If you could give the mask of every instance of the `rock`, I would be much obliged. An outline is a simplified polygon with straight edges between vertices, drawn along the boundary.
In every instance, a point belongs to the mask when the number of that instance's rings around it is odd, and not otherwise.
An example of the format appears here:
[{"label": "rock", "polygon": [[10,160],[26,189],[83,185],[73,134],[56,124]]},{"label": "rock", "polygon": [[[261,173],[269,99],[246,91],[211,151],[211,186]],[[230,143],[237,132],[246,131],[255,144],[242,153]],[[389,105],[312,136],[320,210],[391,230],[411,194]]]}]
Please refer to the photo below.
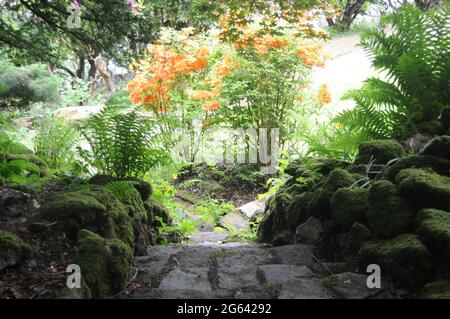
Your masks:
[{"label": "rock", "polygon": [[390,182],[385,180],[381,180],[373,183],[369,193],[369,209],[367,213],[367,219],[369,228],[375,237],[384,238],[391,238],[397,235],[410,231],[413,225],[414,211],[413,207],[400,194],[396,186]]},{"label": "rock", "polygon": [[294,245],[287,245],[270,248],[269,251],[272,255],[273,253],[276,257],[276,262],[283,264],[304,265],[310,267],[315,263],[315,262],[312,256],[312,246],[303,244],[296,244]]},{"label": "rock", "polygon": [[0,230],[0,271],[8,267],[15,266],[29,256],[31,252],[31,247],[27,244],[19,237],[13,233]]},{"label": "rock", "polygon": [[319,246],[320,251],[325,259],[331,261],[335,261],[337,256],[338,248],[338,240],[337,242],[338,228],[336,222],[332,219],[323,222],[323,232]]},{"label": "rock", "polygon": [[421,154],[439,157],[441,157],[445,159],[450,159],[450,136],[447,135],[443,136],[436,137],[429,142],[424,148]]},{"label": "rock", "polygon": [[104,107],[102,106],[71,106],[73,107],[68,107],[60,108],[54,111],[53,114],[55,117],[59,117],[64,119],[64,120],[68,122],[72,122],[84,120],[99,112]]},{"label": "rock", "polygon": [[327,175],[335,169],[340,168],[344,168],[349,164],[342,160],[323,157],[319,158],[304,158],[300,160],[295,160],[290,162],[283,172],[290,175],[295,178],[302,177],[312,177],[316,172],[322,175]]},{"label": "rock", "polygon": [[420,298],[427,299],[450,299],[450,282],[445,280],[439,280],[434,282],[428,283],[423,287],[420,296]]},{"label": "rock", "polygon": [[416,125],[417,131],[422,134],[426,134],[431,136],[435,136],[443,134],[445,131],[445,129],[443,125],[440,121],[436,120],[432,120],[432,121],[423,122]]},{"label": "rock", "polygon": [[250,202],[243,205],[238,208],[237,209],[249,219],[251,219],[255,216],[260,215],[264,213],[265,203],[264,201],[260,200],[256,200],[251,202]]},{"label": "rock", "polygon": [[425,283],[430,281],[433,277],[434,268],[431,254],[425,246],[418,240],[417,236],[410,234],[402,234],[392,239],[386,240],[375,240],[367,242],[361,249],[359,259],[360,270],[365,271],[369,264],[377,264],[381,267],[382,276],[389,276],[393,282],[403,288],[412,289],[420,288]]},{"label": "rock", "polygon": [[337,237],[339,249],[338,255],[342,259],[349,257],[352,259],[355,254],[357,254],[360,249],[365,242],[369,240],[370,236],[370,232],[367,227],[363,224],[356,222],[354,222],[349,232],[340,234]]},{"label": "rock", "polygon": [[402,144],[404,148],[407,152],[412,151],[415,153],[417,153],[422,150],[427,143],[432,139],[432,137],[418,133],[417,133],[403,141]]},{"label": "rock", "polygon": [[28,194],[11,188],[2,188],[0,191],[0,217],[7,217],[5,218],[18,217],[27,214],[31,214],[35,212],[39,209],[39,203]]},{"label": "rock", "polygon": [[341,232],[348,232],[354,222],[367,223],[367,212],[369,208],[369,190],[365,188],[341,188],[336,191],[331,199],[331,209],[334,217]]},{"label": "rock", "polygon": [[441,175],[445,175],[450,176],[450,160],[438,157],[427,155],[414,155],[407,157],[403,158],[398,161],[390,167],[384,173],[387,179],[394,182],[397,174],[402,170],[408,168],[417,168],[430,169],[435,172]]},{"label": "rock", "polygon": [[290,230],[284,230],[274,236],[272,243],[275,246],[287,245],[292,244],[295,242],[295,233]]},{"label": "rock", "polygon": [[321,187],[315,190],[314,191],[308,204],[308,211],[310,216],[313,216],[323,221],[324,221],[332,217],[331,208],[331,198],[336,190],[340,188],[347,187],[351,186],[356,180],[354,176],[347,171],[342,169],[334,169],[329,175]]},{"label": "rock", "polygon": [[446,107],[448,108],[444,108],[441,113],[440,119],[443,125],[447,130],[450,129],[450,107]]},{"label": "rock", "polygon": [[295,234],[295,243],[317,244],[320,240],[320,238],[323,232],[323,229],[321,221],[311,216],[306,222],[297,227]]},{"label": "rock", "polygon": [[359,150],[358,155],[355,161],[356,164],[368,164],[371,159],[375,160],[375,164],[385,164],[392,159],[401,157],[405,155],[404,149],[400,143],[395,140],[371,140],[373,141],[364,142],[359,145]]},{"label": "rock", "polygon": [[239,212],[238,211],[234,211],[232,212],[227,214],[221,217],[219,221],[219,225],[231,231],[241,232],[245,232],[250,230],[249,223],[247,219]]},{"label": "rock", "polygon": [[240,264],[234,264],[233,267],[219,267],[217,271],[218,279],[218,288],[221,289],[228,289],[226,290],[234,289],[250,287],[256,287],[260,286],[257,276],[256,268],[252,267],[247,264],[242,263]]},{"label": "rock", "polygon": [[304,192],[294,197],[293,201],[288,208],[286,213],[287,215],[287,224],[291,230],[295,230],[298,226],[305,222],[310,216],[309,214],[308,207],[309,202],[312,198],[313,194],[312,192]]},{"label": "rock", "polygon": [[205,243],[216,243],[225,241],[228,238],[229,234],[228,232],[194,232],[196,233],[192,233],[189,237],[189,240],[193,242],[198,244]]},{"label": "rock", "polygon": [[208,279],[208,274],[209,268],[191,268],[187,272],[177,269],[173,270],[166,275],[162,280],[159,286],[160,289],[193,289],[199,291],[211,291],[212,289]]},{"label": "rock", "polygon": [[319,274],[329,276],[331,272],[331,274],[337,274],[346,272],[350,272],[352,270],[357,270],[352,268],[348,263],[342,262],[323,262],[321,263],[315,263],[311,269],[314,272]]},{"label": "rock", "polygon": [[123,241],[116,239],[105,239],[94,233],[88,230],[80,230],[78,251],[74,262],[80,266],[82,276],[90,290],[94,298],[100,298],[113,295],[118,292],[124,289],[128,281],[129,274],[131,269],[133,253],[131,248]]},{"label": "rock", "polygon": [[148,214],[148,218],[153,220],[156,217],[160,217],[163,222],[167,225],[171,225],[173,222],[173,220],[167,208],[164,207],[160,202],[153,198],[149,198],[144,202],[144,206]]},{"label": "rock", "polygon": [[269,264],[265,265],[258,266],[258,273],[263,283],[272,284],[279,284],[288,283],[292,281],[292,280],[304,278],[313,277],[314,275],[311,270],[307,267],[303,265],[297,265],[275,264]]},{"label": "rock", "polygon": [[233,291],[216,290],[209,292],[211,291],[199,291],[192,289],[165,289],[152,288],[148,289],[145,289],[131,295],[133,299],[185,299],[228,299],[233,298]]},{"label": "rock", "polygon": [[327,289],[323,287],[318,279],[295,279],[294,281],[283,283],[281,289],[277,299],[333,299],[333,296],[329,293]]},{"label": "rock", "polygon": [[432,208],[441,209],[446,211],[450,211],[450,178],[448,177],[429,172],[419,169],[404,169],[396,177],[396,181],[398,185],[400,192],[411,201],[421,208]]},{"label": "rock", "polygon": [[71,191],[58,194],[50,201],[46,202],[41,208],[41,213],[42,217],[50,221],[58,222],[58,227],[67,234],[70,239],[76,239],[80,229],[84,228],[98,233],[102,236],[110,239],[117,238],[122,240],[132,247],[134,246],[134,239],[133,221],[132,217],[128,215],[128,209],[108,190],[101,186],[94,185],[90,185],[89,190]]},{"label": "rock", "polygon": [[450,268],[449,270],[450,262],[450,212],[433,209],[423,209],[418,213],[416,218],[417,222],[417,233],[421,238],[426,247],[431,251],[445,272],[450,276]]},{"label": "rock", "polygon": [[382,281],[381,288],[377,288],[369,289],[367,286],[367,275],[362,274],[358,274],[350,272],[343,273],[332,275],[321,280],[322,285],[330,290],[334,294],[339,298],[348,299],[366,299],[377,298],[379,294],[383,292],[387,288],[387,284]]}]

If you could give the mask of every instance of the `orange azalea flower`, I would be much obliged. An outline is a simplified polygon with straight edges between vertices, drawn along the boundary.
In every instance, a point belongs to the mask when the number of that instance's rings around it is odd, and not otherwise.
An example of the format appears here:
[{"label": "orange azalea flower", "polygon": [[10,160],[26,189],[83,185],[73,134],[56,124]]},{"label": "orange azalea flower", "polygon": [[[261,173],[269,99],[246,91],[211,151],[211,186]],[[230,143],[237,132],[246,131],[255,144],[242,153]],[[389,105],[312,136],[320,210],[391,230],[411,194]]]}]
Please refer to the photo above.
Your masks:
[{"label": "orange azalea flower", "polygon": [[201,90],[195,90],[190,93],[189,96],[190,99],[196,101],[201,100],[205,100],[210,99],[219,95],[219,91],[216,89],[211,91]]},{"label": "orange azalea flower", "polygon": [[318,98],[319,101],[324,104],[328,104],[331,103],[332,99],[331,98],[331,94],[330,92],[327,84],[321,84],[319,89]]},{"label": "orange azalea flower", "polygon": [[216,101],[206,101],[203,103],[203,107],[205,110],[209,110],[212,111],[217,110],[221,106],[220,102]]}]

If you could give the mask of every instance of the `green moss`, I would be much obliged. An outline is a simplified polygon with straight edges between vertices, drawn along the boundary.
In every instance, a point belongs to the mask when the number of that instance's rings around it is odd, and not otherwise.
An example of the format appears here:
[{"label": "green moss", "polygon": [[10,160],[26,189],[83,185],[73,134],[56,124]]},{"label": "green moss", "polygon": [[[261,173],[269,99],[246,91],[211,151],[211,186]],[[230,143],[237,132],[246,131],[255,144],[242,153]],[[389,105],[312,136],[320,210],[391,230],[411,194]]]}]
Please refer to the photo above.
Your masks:
[{"label": "green moss", "polygon": [[308,204],[308,211],[309,215],[313,216],[321,220],[329,219],[332,215],[331,210],[331,199],[335,191],[341,188],[348,187],[352,185],[355,181],[354,176],[347,171],[342,169],[334,169],[329,175],[324,182],[322,186],[313,191],[313,194],[311,195],[311,199]]},{"label": "green moss", "polygon": [[405,198],[401,196],[396,186],[388,181],[382,180],[374,182],[369,192],[369,209],[367,213],[367,221],[369,228],[375,237],[386,238],[391,238],[402,233],[409,232],[413,226],[414,210]]},{"label": "green moss", "polygon": [[429,283],[428,283],[423,287],[421,292],[420,297],[426,299],[450,299],[450,282],[445,280],[439,280]]},{"label": "green moss", "polygon": [[140,194],[143,201],[147,200],[153,192],[152,187],[149,183],[141,179],[135,177],[119,178],[108,175],[99,174],[92,177],[89,181],[90,184],[100,185],[103,186],[109,183],[119,181],[128,181],[133,182],[133,185]]},{"label": "green moss", "polygon": [[359,144],[359,152],[357,157],[355,161],[356,164],[367,164],[373,158],[376,164],[385,164],[392,159],[401,157],[405,155],[404,149],[400,143],[395,140],[374,140]]},{"label": "green moss", "polygon": [[434,121],[423,122],[416,125],[417,130],[419,133],[434,136],[443,134],[445,131],[443,124],[440,121],[436,120],[432,120]]},{"label": "green moss", "polygon": [[435,208],[450,211],[450,178],[433,173],[418,169],[404,169],[395,177],[401,193],[406,197],[417,205],[422,208]]},{"label": "green moss", "polygon": [[330,275],[330,276],[323,278],[320,281],[321,285],[327,288],[330,288],[335,287],[340,284],[339,276],[335,275]]},{"label": "green moss", "polygon": [[308,204],[312,197],[312,192],[304,192],[294,197],[286,212],[287,216],[287,225],[291,230],[295,230],[298,226],[306,221],[309,217]]},{"label": "green moss", "polygon": [[362,271],[365,271],[369,264],[378,264],[381,268],[383,276],[390,277],[394,283],[402,287],[410,289],[416,289],[422,287],[423,284],[433,278],[433,269],[432,256],[425,246],[421,243],[415,235],[409,234],[404,234],[388,240],[378,240],[370,241],[363,245],[360,251],[359,258],[359,264]]},{"label": "green moss", "polygon": [[434,255],[439,262],[442,268],[448,276],[450,273],[450,212],[433,209],[424,209],[419,212],[416,219],[417,221],[417,232],[422,239],[424,243]]},{"label": "green moss", "polygon": [[415,155],[403,158],[397,162],[389,168],[384,172],[384,176],[391,181],[395,181],[396,175],[402,170],[408,168],[423,168],[430,169],[439,174],[444,175],[449,175],[450,165],[450,161],[444,158],[427,155]]},{"label": "green moss", "polygon": [[450,159],[450,136],[447,135],[443,136],[436,137],[432,140],[427,145],[422,152],[422,154],[434,156],[439,157],[441,157],[445,159]]},{"label": "green moss", "polygon": [[82,277],[85,281],[94,298],[100,298],[112,295],[122,290],[127,285],[128,277],[132,264],[132,251],[126,243],[116,239],[105,239],[93,232],[84,229],[79,232],[79,245],[77,254],[74,262],[80,266]]},{"label": "green moss", "polygon": [[84,190],[61,193],[56,196],[41,207],[41,213],[44,218],[49,220],[58,222],[62,230],[66,232],[69,238],[75,239],[78,232],[82,227],[96,232],[107,238],[119,238],[126,242],[133,248],[134,237],[132,220],[123,204],[109,191],[103,187],[92,185],[89,190]]},{"label": "green moss", "polygon": [[331,210],[341,232],[348,232],[354,222],[366,223],[366,216],[369,206],[369,202],[368,198],[370,190],[362,188],[341,188],[335,192],[331,200]]},{"label": "green moss", "polygon": [[301,177],[314,177],[318,174],[323,175],[327,175],[333,170],[339,168],[345,168],[349,164],[342,160],[337,159],[325,158],[308,158],[304,158],[293,161],[285,168],[284,172],[294,177],[294,178]]},{"label": "green moss", "polygon": [[0,231],[0,259],[2,254],[6,254],[13,253],[20,259],[26,257],[30,254],[32,250],[30,246],[23,241],[20,237],[13,233],[1,230]]},{"label": "green moss", "polygon": [[144,206],[147,212],[148,220],[150,224],[154,219],[154,217],[158,216],[158,217],[162,218],[163,222],[168,225],[172,224],[172,219],[167,208],[161,203],[157,200],[153,198],[149,198],[148,200],[144,202]]}]

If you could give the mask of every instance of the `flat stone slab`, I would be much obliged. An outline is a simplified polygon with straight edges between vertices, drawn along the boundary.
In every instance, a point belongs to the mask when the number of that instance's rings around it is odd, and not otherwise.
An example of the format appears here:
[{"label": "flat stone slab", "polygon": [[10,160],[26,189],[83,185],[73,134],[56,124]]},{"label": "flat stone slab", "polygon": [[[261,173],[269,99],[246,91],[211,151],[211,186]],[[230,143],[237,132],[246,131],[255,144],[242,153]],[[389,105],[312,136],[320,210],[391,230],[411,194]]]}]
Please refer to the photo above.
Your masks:
[{"label": "flat stone slab", "polygon": [[[360,274],[349,272],[333,275],[322,280],[322,284],[332,293],[336,295],[337,297],[345,299],[361,299],[376,298],[384,292],[383,287],[387,289],[387,283],[383,280],[382,280],[380,289],[376,288],[370,289],[367,286],[367,281],[368,275]],[[384,299],[387,296],[383,296]]]},{"label": "flat stone slab", "polygon": [[303,265],[272,264],[264,265],[258,267],[259,272],[263,278],[262,280],[269,284],[281,284],[288,283],[297,279],[310,277],[314,276],[313,272],[307,267]]},{"label": "flat stone slab", "polygon": [[212,290],[211,285],[208,278],[208,274],[209,268],[192,268],[187,271],[183,271],[179,269],[175,269],[168,273],[162,280],[159,286],[160,289],[189,289],[203,292]]},{"label": "flat stone slab", "polygon": [[218,283],[218,288],[220,289],[231,290],[240,288],[251,287],[255,287],[260,286],[260,282],[257,277],[257,270],[255,267],[247,266],[247,264],[243,264],[242,266],[238,265],[234,265],[233,267],[220,267],[217,269]]},{"label": "flat stone slab", "polygon": [[237,209],[249,219],[256,215],[264,213],[265,206],[265,202],[261,200],[256,200],[251,202],[250,202],[243,205],[238,208]]},{"label": "flat stone slab", "polygon": [[133,294],[128,298],[139,299],[230,299],[234,296],[232,291],[217,290],[211,291],[201,291],[193,289],[169,289],[152,288],[148,289],[142,289],[137,293]]},{"label": "flat stone slab", "polygon": [[312,251],[313,247],[309,245],[303,244],[298,244],[294,245],[285,245],[271,248],[267,249],[278,257],[278,263],[284,264],[301,265],[305,265],[310,267],[316,262],[312,256]]},{"label": "flat stone slab", "polygon": [[219,223],[221,226],[230,230],[232,229],[233,230],[237,232],[245,232],[250,230],[249,222],[247,218],[242,214],[238,211],[234,211],[232,212],[227,214],[220,218]]},{"label": "flat stone slab", "polygon": [[332,299],[334,298],[325,287],[323,287],[318,279],[298,279],[282,284],[278,299]]},{"label": "flat stone slab", "polygon": [[228,238],[229,234],[228,232],[195,232],[197,233],[192,233],[189,237],[190,240],[194,243],[220,243],[224,241]]}]

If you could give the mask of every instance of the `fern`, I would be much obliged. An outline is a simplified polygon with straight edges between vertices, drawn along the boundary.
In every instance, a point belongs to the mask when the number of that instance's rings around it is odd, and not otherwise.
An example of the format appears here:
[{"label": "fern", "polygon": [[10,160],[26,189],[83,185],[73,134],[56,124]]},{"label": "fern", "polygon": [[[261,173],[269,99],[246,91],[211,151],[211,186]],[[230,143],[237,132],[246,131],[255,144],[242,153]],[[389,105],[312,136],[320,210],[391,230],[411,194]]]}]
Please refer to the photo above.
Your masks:
[{"label": "fern", "polygon": [[143,176],[153,167],[160,162],[169,160],[167,154],[151,146],[154,138],[157,133],[146,119],[134,112],[125,113],[121,113],[119,109],[115,107],[106,107],[98,114],[88,120],[85,126],[82,130],[83,135],[90,145],[91,150],[79,150],[82,158],[101,173],[118,177],[135,176]]},{"label": "fern", "polygon": [[400,137],[411,131],[419,123],[437,119],[442,109],[449,105],[450,95],[448,87],[450,76],[450,39],[449,6],[444,6],[440,11],[422,12],[410,6],[406,6],[397,13],[383,18],[381,24],[393,24],[395,32],[391,35],[386,35],[383,31],[373,29],[365,31],[361,38],[361,44],[372,59],[374,67],[382,71],[387,75],[385,80],[374,78],[368,78],[360,89],[348,91],[342,98],[356,101],[356,106],[353,110],[341,112],[334,120],[350,130],[358,130],[364,133],[369,138],[379,138]]}]

